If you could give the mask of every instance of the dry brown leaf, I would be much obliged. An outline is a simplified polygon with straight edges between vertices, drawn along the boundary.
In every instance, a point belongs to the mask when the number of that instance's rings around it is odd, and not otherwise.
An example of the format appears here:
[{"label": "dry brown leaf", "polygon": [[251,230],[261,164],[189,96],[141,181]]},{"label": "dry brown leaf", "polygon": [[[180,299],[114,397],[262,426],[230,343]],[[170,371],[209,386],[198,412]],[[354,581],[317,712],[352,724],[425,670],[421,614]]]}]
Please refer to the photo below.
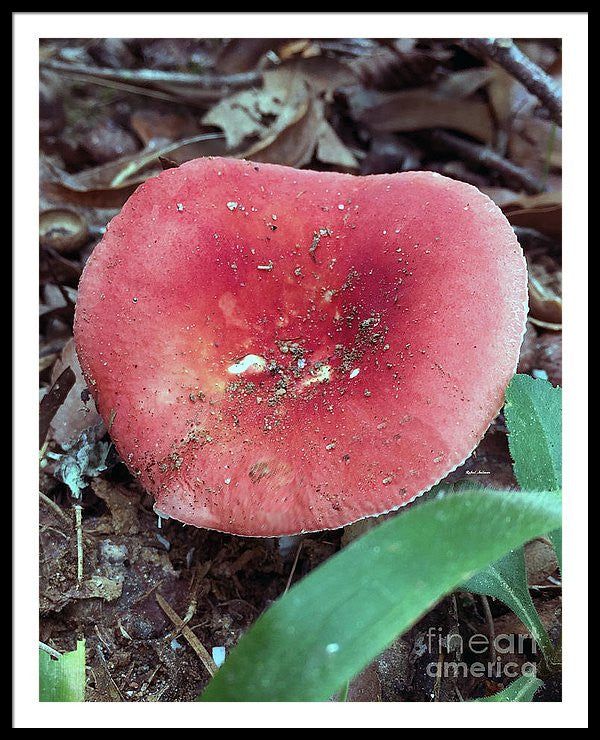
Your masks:
[{"label": "dry brown leaf", "polygon": [[82,392],[85,396],[87,384],[83,377],[76,353],[72,337],[65,345],[61,354],[52,371],[51,378],[53,384],[66,367],[71,367],[75,375],[75,382],[63,403],[56,413],[50,425],[53,439],[64,449],[69,448],[79,437],[82,432],[90,427],[102,424],[102,420],[96,410],[94,402],[91,398],[84,402],[82,398]]},{"label": "dry brown leaf", "polygon": [[525,87],[500,66],[491,62],[488,68],[492,73],[492,77],[488,86],[488,94],[496,119],[501,127],[507,131],[511,130],[515,117],[528,115],[538,104],[537,98],[527,91]]},{"label": "dry brown leaf", "polygon": [[[77,205],[107,209],[113,209],[120,208],[136,186],[121,187],[117,193],[108,186],[110,179],[118,169],[112,163],[89,169],[75,175],[67,173],[50,158],[43,158],[43,166],[40,175],[40,184],[42,204],[46,198],[52,203],[73,203]],[[124,161],[130,161],[131,157],[125,157]]]},{"label": "dry brown leaf", "polygon": [[[536,609],[542,623],[548,632],[552,631],[559,630],[561,625],[561,600],[559,596],[549,601],[538,603]],[[504,634],[529,634],[529,630],[514,613],[510,612],[494,620],[495,631],[497,635]]]},{"label": "dry brown leaf", "polygon": [[334,165],[347,170],[353,170],[359,167],[356,157],[340,139],[334,130],[326,120],[322,120],[317,137],[316,155],[320,162]]},{"label": "dry brown leaf", "polygon": [[465,70],[451,74],[436,85],[436,92],[441,96],[454,100],[462,100],[470,96],[478,90],[492,81],[494,77],[494,71],[487,67],[477,67]]},{"label": "dry brown leaf", "polygon": [[355,84],[358,78],[357,73],[350,65],[338,57],[320,56],[293,58],[283,67],[302,77],[315,96],[323,95],[326,101],[331,101],[334,91],[342,87]]},{"label": "dry brown leaf", "polygon": [[127,495],[125,489],[101,478],[93,478],[90,483],[94,494],[104,501],[111,513],[112,521],[109,527],[101,527],[95,531],[101,531],[106,528],[106,533],[129,534],[135,534],[140,531],[139,516],[139,501],[136,495]]},{"label": "dry brown leaf", "polygon": [[562,321],[562,311],[561,282],[562,274],[560,266],[551,258],[546,256],[542,259],[536,260],[528,259],[530,317],[546,324],[560,325]]},{"label": "dry brown leaf", "polygon": [[504,212],[512,225],[533,229],[553,239],[560,240],[562,231],[562,193],[558,191],[551,191],[533,195],[522,194],[502,188],[482,187],[481,190],[487,194]]},{"label": "dry brown leaf", "polygon": [[281,43],[281,39],[259,38],[234,38],[228,40],[222,47],[218,54],[216,61],[216,69],[222,74],[232,74],[254,70],[266,53],[270,50],[276,48],[277,44]]},{"label": "dry brown leaf", "polygon": [[212,108],[202,119],[203,124],[221,128],[225,136],[228,149],[238,148],[243,142],[252,137],[263,139],[274,137],[302,116],[308,105],[308,89],[302,76],[287,68],[280,68],[264,72],[263,88],[245,90],[225,98]]},{"label": "dry brown leaf", "polygon": [[558,570],[558,565],[556,555],[554,548],[548,541],[539,539],[525,544],[524,552],[528,584],[533,585],[537,585],[548,584],[548,577],[553,575]]},{"label": "dry brown leaf", "polygon": [[134,112],[131,116],[130,125],[145,146],[158,148],[158,145],[191,137],[197,134],[202,133],[194,117],[189,114],[166,112],[153,109],[143,109]]},{"label": "dry brown leaf", "polygon": [[71,600],[98,598],[110,602],[114,601],[121,596],[123,589],[123,583],[101,575],[94,574],[87,580],[83,582],[79,588],[73,588],[65,595]]},{"label": "dry brown leaf", "polygon": [[535,364],[535,369],[540,370],[545,372],[550,383],[555,386],[562,385],[562,336],[560,332],[552,331],[545,331],[539,337],[537,343],[537,352]]},{"label": "dry brown leaf", "polygon": [[281,60],[286,61],[296,55],[300,55],[306,52],[310,54],[316,50],[318,54],[320,51],[314,43],[308,39],[296,39],[284,43],[278,50],[278,55]]},{"label": "dry brown leaf", "polygon": [[171,143],[159,149],[147,148],[133,156],[124,157],[107,164],[72,175],[60,170],[55,169],[55,179],[42,183],[42,191],[46,196],[60,201],[101,208],[120,208],[139,185],[147,179],[162,171],[158,157],[167,154],[181,163],[197,157],[223,154],[223,143],[219,134],[202,133],[190,138]]},{"label": "dry brown leaf", "polygon": [[293,167],[301,167],[311,161],[316,146],[318,132],[322,119],[322,104],[318,101],[307,98],[304,105],[295,111],[296,119],[289,122],[282,130],[277,130],[242,153],[241,157],[259,162],[267,162],[281,164]]},{"label": "dry brown leaf", "polygon": [[490,143],[494,136],[494,128],[488,105],[477,101],[462,100],[459,104],[454,100],[441,96],[432,88],[421,88],[393,93],[381,93],[355,88],[349,95],[349,105],[356,119],[375,131],[388,132],[405,132],[436,128],[452,129],[469,135],[485,143]]},{"label": "dry brown leaf", "polygon": [[556,126],[552,121],[531,117],[520,119],[513,131],[509,140],[508,153],[512,161],[530,170],[542,172],[548,167],[558,169],[562,168],[562,129]]}]

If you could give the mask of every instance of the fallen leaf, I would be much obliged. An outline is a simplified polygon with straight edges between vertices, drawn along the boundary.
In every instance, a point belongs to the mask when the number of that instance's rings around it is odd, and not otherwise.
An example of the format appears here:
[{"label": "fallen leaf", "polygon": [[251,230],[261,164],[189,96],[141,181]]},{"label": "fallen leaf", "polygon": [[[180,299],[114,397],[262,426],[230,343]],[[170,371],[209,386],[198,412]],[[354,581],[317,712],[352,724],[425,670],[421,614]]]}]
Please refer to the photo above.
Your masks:
[{"label": "fallen leaf", "polygon": [[64,595],[68,599],[80,599],[99,598],[109,602],[114,601],[121,596],[123,589],[123,583],[120,581],[116,581],[104,576],[94,575],[87,580],[83,582],[80,588],[72,588]]},{"label": "fallen leaf", "polygon": [[195,118],[190,114],[167,112],[150,108],[136,111],[131,115],[130,125],[145,146],[155,148],[162,144],[192,137],[205,131],[199,131],[199,126]]},{"label": "fallen leaf", "polygon": [[309,56],[316,55],[320,55],[320,48],[309,39],[295,39],[285,43],[278,50],[278,56],[282,61],[286,61],[296,55],[301,55],[308,54]]},{"label": "fallen leaf", "polygon": [[317,136],[316,156],[321,162],[334,165],[340,168],[351,170],[358,168],[358,161],[349,148],[343,143],[329,123],[323,118]]},{"label": "fallen leaf", "polygon": [[75,377],[74,384],[55,415],[51,423],[52,438],[64,449],[70,448],[84,430],[102,424],[101,418],[96,410],[94,402],[87,394],[87,384],[83,377],[72,337],[65,345],[61,354],[52,371],[51,382],[55,381],[65,368],[70,367]]},{"label": "fallen leaf", "polygon": [[463,100],[459,103],[440,94],[433,88],[421,88],[391,93],[381,93],[360,88],[354,88],[348,95],[349,106],[355,118],[373,131],[392,132],[403,132],[437,128],[452,129],[469,135],[484,143],[490,143],[494,136],[494,127],[488,105],[479,101]]},{"label": "fallen leaf", "polygon": [[508,144],[508,155],[513,162],[535,172],[541,172],[549,168],[554,169],[562,169],[562,129],[550,120],[530,116],[526,118],[520,117],[517,124],[513,128]]},{"label": "fallen leaf", "polygon": [[552,385],[562,385],[562,334],[553,330],[552,332],[543,332],[538,339],[536,361],[536,369],[544,371]]},{"label": "fallen leaf", "polygon": [[321,56],[295,58],[286,63],[285,67],[302,77],[312,92],[318,96],[323,96],[326,101],[331,101],[335,91],[346,86],[356,84],[358,78],[356,69],[352,68],[351,64],[338,57]]},{"label": "fallen leaf", "polygon": [[106,533],[112,533],[128,535],[137,534],[140,530],[138,513],[139,509],[139,501],[137,496],[128,494],[125,489],[101,478],[96,478],[91,481],[92,492],[106,503],[112,518],[111,526],[106,529]]},{"label": "fallen leaf", "polygon": [[444,79],[437,83],[435,88],[438,95],[445,97],[452,100],[463,100],[473,94],[481,88],[488,85],[494,78],[494,71],[487,67],[477,67],[469,69],[463,70],[451,74]]},{"label": "fallen leaf", "polygon": [[52,420],[69,392],[75,381],[75,376],[71,368],[65,368],[53,384],[46,395],[41,399],[39,413],[39,448],[43,446],[49,426]]},{"label": "fallen leaf", "polygon": [[548,577],[553,575],[558,569],[558,564],[554,547],[546,540],[537,539],[525,545],[524,552],[528,584],[533,585],[548,585]]},{"label": "fallen leaf", "polygon": [[283,40],[266,38],[234,38],[226,41],[220,50],[216,62],[216,67],[221,74],[232,74],[254,70],[266,53],[275,48]]},{"label": "fallen leaf", "polygon": [[490,62],[489,70],[493,73],[487,88],[489,98],[497,121],[500,127],[506,134],[510,132],[517,117],[528,115],[538,104],[537,98],[527,91],[525,87],[500,66]]},{"label": "fallen leaf", "polygon": [[250,138],[255,137],[262,139],[273,138],[302,116],[308,105],[308,89],[302,76],[289,69],[282,68],[265,72],[263,78],[263,87],[259,89],[248,89],[225,98],[214,106],[202,119],[203,124],[221,128],[225,136],[228,149],[234,149]]},{"label": "fallen leaf", "polygon": [[561,286],[562,271],[559,265],[547,255],[537,260],[528,259],[530,316],[546,324],[562,324],[562,309]]},{"label": "fallen leaf", "polygon": [[150,177],[159,173],[162,169],[158,157],[167,154],[181,162],[201,156],[207,156],[223,153],[223,146],[219,144],[221,135],[212,133],[203,133],[189,138],[170,143],[159,149],[147,148],[131,156],[121,158],[112,162],[71,175],[63,171],[57,171],[55,180],[48,179],[43,185],[43,192],[47,195],[62,201],[100,208],[120,208],[139,185]]},{"label": "fallen leaf", "polygon": [[[560,629],[561,621],[561,599],[558,597],[549,601],[538,603],[536,609],[542,623],[548,632],[552,632]],[[495,634],[500,635],[521,634],[525,635],[530,633],[528,629],[514,613],[510,612],[494,620]]]},{"label": "fallen leaf", "polygon": [[562,233],[562,193],[558,191],[552,191],[531,195],[521,194],[502,188],[482,187],[481,190],[491,197],[502,210],[512,225],[533,229],[554,239],[560,240]]},{"label": "fallen leaf", "polygon": [[294,110],[295,120],[286,120],[283,129],[277,126],[276,130],[243,152],[240,156],[254,161],[276,163],[299,168],[310,162],[317,143],[318,132],[322,119],[322,103],[307,97],[301,106]]}]

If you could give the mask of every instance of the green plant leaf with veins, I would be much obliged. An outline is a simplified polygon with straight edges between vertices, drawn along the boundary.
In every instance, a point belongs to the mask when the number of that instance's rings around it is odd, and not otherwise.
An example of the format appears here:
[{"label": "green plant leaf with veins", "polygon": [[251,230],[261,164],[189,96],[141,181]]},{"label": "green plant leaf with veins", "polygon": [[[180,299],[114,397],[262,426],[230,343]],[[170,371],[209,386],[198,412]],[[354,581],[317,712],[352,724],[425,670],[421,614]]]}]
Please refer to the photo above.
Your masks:
[{"label": "green plant leaf with veins", "polygon": [[421,504],[383,523],[350,544],[312,572],[273,604],[257,621],[235,647],[202,696],[203,701],[326,701],[392,642],[397,635],[406,631],[441,598],[510,550],[557,527],[560,522],[560,502],[554,494],[495,492],[480,489],[464,491]]},{"label": "green plant leaf with veins", "polygon": [[[561,389],[552,387],[549,382],[526,375],[515,375],[507,390],[504,411],[509,434],[508,441],[513,460],[515,476],[522,489],[529,490],[542,489],[552,491],[559,497],[562,473],[561,446]],[[497,598],[510,607],[526,626],[541,649],[548,664],[560,662],[557,652],[539,618],[528,589],[523,549],[519,548],[512,551],[463,584],[465,590]],[[549,533],[560,564],[562,532],[560,527]]]},{"label": "green plant leaf with veins", "polygon": [[497,598],[507,605],[522,621],[542,651],[547,662],[552,663],[557,662],[556,650],[551,641],[538,615],[530,595],[527,581],[523,548],[519,547],[510,551],[497,561],[465,582],[461,588],[467,591]]},{"label": "green plant leaf with veins", "polygon": [[[553,387],[547,380],[535,379],[527,375],[517,374],[512,380],[507,390],[504,411],[509,434],[509,446],[514,463],[515,476],[521,488],[525,490],[560,490],[562,483],[562,389]],[[554,546],[560,567],[562,571],[562,529],[560,528],[548,534]]]},{"label": "green plant leaf with veins", "polygon": [[560,490],[562,483],[561,417],[562,409],[562,393],[560,388],[554,388],[547,380],[535,379],[527,375],[519,374],[514,376],[507,389],[504,411],[509,434],[508,440],[514,467],[515,476],[522,490]]}]

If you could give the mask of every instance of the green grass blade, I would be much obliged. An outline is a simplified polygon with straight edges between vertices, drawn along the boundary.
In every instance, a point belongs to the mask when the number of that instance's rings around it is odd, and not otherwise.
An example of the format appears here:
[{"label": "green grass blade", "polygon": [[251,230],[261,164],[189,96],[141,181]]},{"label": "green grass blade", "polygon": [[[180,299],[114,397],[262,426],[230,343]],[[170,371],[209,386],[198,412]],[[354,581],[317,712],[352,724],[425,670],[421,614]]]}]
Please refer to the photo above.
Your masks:
[{"label": "green grass blade", "polygon": [[521,676],[512,683],[505,689],[489,697],[473,700],[480,702],[531,702],[535,693],[544,684],[541,680],[534,676]]},{"label": "green grass blade", "polygon": [[64,653],[59,659],[55,659],[43,650],[39,650],[39,702],[83,702],[85,697],[85,641],[78,641],[76,651]]},{"label": "green grass blade", "polygon": [[555,495],[543,493],[516,493],[469,490],[422,504],[378,526],[335,555],[295,586],[262,615],[231,653],[202,696],[202,701],[323,701],[332,696],[399,635],[413,624],[444,595],[511,549],[557,528],[560,522],[560,502]]}]

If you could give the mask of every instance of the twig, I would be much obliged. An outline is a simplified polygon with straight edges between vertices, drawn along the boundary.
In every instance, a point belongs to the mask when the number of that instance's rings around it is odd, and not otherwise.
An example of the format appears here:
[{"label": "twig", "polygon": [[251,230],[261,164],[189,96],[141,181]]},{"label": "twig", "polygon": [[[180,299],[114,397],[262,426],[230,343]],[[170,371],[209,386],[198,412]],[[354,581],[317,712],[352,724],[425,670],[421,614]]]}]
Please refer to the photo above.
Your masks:
[{"label": "twig", "polygon": [[[191,596],[187,611],[182,621],[182,625],[185,626],[189,623],[195,614],[197,607],[199,583],[208,573],[212,565],[212,561],[208,561],[204,563],[198,563],[193,573],[189,588]],[[173,632],[173,638],[176,638],[180,634],[180,630],[178,629]]]},{"label": "twig", "polygon": [[158,593],[156,593],[156,598],[159,605],[174,625],[181,633],[196,653],[211,676],[214,676],[218,669],[211,656],[191,629],[185,625],[181,619],[165,599]]},{"label": "twig", "polygon": [[65,522],[70,524],[70,520],[69,518],[58,505],[58,504],[51,499],[39,490],[39,498],[61,518]]},{"label": "twig", "polygon": [[99,644],[96,646],[98,658],[99,657],[106,674],[109,680],[109,687],[112,687],[113,691],[110,692],[114,698],[115,698],[119,701],[125,702],[125,699],[118,686],[111,674],[105,657],[102,651],[101,645]]},{"label": "twig", "polygon": [[[127,163],[123,169],[114,176],[110,183],[111,188],[118,187],[146,166],[157,159],[162,160],[164,155],[176,150],[192,144],[210,140],[216,140],[224,138],[223,133],[205,133],[172,142],[157,150],[146,151],[145,155]],[[176,164],[173,166],[180,166]]]},{"label": "twig", "polygon": [[[39,490],[39,499],[50,508],[67,524],[71,525],[72,519],[62,510],[58,504]],[[84,533],[82,528],[81,532],[82,540],[91,545],[94,541],[90,536]],[[63,531],[59,533],[66,537]],[[58,529],[53,531],[59,531]]]},{"label": "twig", "polygon": [[512,39],[502,38],[478,38],[473,39],[463,39],[462,44],[470,51],[474,51],[489,58],[502,67],[524,85],[526,89],[538,98],[550,113],[552,119],[560,126],[562,125],[562,95],[560,86],[549,75],[522,52]]},{"label": "twig", "polygon": [[304,541],[300,541],[290,573],[285,587],[284,594],[289,590],[293,576],[295,572],[297,565],[300,553]]},{"label": "twig", "polygon": [[432,132],[431,137],[433,142],[476,164],[486,166],[506,177],[516,181],[529,193],[536,194],[544,191],[544,184],[521,167],[511,162],[492,150],[484,146],[472,143],[438,128]]},{"label": "twig", "polygon": [[84,74],[68,73],[67,76],[75,82],[94,84],[100,86],[110,89],[170,102],[181,103],[181,96],[173,95],[147,87],[136,85],[121,83],[114,80],[109,80],[97,78],[92,75]]},{"label": "twig", "polygon": [[437,664],[436,669],[436,673],[433,690],[433,702],[440,702],[440,694],[442,682],[443,674],[443,666],[445,659],[445,654],[442,650],[439,655]]},{"label": "twig", "polygon": [[251,86],[259,83],[262,79],[262,71],[254,70],[232,74],[205,74],[174,72],[148,69],[135,70],[127,69],[115,69],[68,63],[55,60],[47,59],[40,62],[40,66],[47,70],[68,75],[74,75],[97,78],[95,80],[108,80],[123,83],[131,83],[139,85],[155,87],[179,85],[192,87],[196,91],[222,94],[224,90]]},{"label": "twig", "polygon": [[493,618],[487,597],[481,593],[481,599],[488,629],[488,634],[490,646],[490,662],[494,664],[496,660],[495,637],[495,630]]},{"label": "twig", "polygon": [[75,518],[75,523],[77,547],[77,587],[80,588],[83,578],[83,542],[82,519],[82,508],[80,504],[74,504]]},{"label": "twig", "polygon": [[62,657],[61,653],[44,643],[39,640],[39,648],[54,658],[59,659]]}]

